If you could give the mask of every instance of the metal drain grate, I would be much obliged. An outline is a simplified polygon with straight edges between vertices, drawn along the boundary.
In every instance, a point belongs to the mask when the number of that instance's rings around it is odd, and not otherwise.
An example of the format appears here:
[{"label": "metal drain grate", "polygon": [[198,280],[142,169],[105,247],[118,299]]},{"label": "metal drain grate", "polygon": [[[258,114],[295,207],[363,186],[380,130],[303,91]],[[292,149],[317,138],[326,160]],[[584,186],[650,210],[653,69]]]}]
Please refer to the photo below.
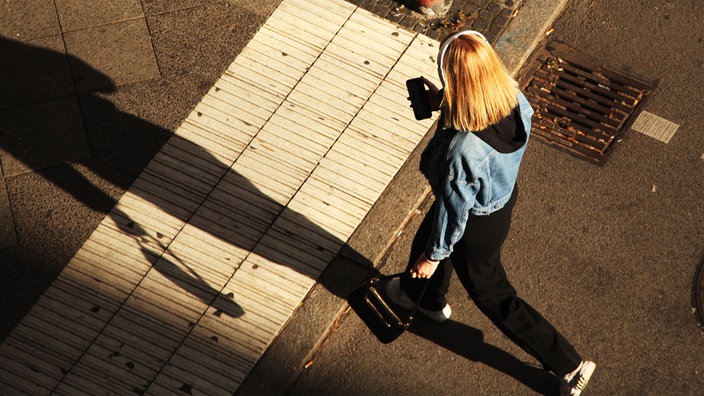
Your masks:
[{"label": "metal drain grate", "polygon": [[617,139],[644,96],[653,89],[653,85],[628,75],[596,64],[588,60],[563,43],[553,43],[544,49],[537,52],[528,63],[528,78],[522,85],[527,97],[535,109],[532,134],[547,143],[569,152],[581,158],[603,165],[610,148]]}]

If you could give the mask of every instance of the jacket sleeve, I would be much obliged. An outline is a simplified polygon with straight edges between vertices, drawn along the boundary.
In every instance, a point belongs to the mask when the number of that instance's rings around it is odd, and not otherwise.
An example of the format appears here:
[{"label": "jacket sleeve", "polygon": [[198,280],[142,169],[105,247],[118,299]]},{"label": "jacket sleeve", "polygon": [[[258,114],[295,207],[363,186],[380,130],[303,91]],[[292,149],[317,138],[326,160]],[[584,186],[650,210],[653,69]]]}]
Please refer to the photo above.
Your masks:
[{"label": "jacket sleeve", "polygon": [[426,257],[432,260],[441,260],[447,258],[452,253],[454,245],[462,238],[471,209],[475,203],[480,184],[480,180],[474,177],[468,165],[469,161],[464,157],[462,149],[455,152],[451,152],[449,158],[449,175],[454,175],[443,179],[441,192],[436,198],[436,202],[432,228],[426,248]]}]

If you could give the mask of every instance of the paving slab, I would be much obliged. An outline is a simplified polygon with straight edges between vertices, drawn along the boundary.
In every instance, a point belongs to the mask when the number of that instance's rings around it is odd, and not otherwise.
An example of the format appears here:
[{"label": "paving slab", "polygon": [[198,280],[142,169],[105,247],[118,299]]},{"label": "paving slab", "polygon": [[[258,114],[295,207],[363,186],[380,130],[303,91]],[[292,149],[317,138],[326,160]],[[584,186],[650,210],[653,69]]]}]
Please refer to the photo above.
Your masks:
[{"label": "paving slab", "polygon": [[222,2],[199,2],[206,4],[196,7],[171,10],[171,12],[148,16],[147,21],[160,71],[162,76],[200,90],[200,97],[206,93],[214,80],[222,74],[226,68],[252,37],[241,32],[255,30],[264,23],[266,17],[243,8],[232,6]]},{"label": "paving slab", "polygon": [[[60,28],[53,0],[14,0],[12,1],[6,1],[0,6],[3,12],[0,12],[0,36],[10,39],[24,42],[25,41],[48,36],[56,35],[60,33]],[[32,23],[27,23],[27,21],[32,21]]]},{"label": "paving slab", "polygon": [[75,97],[70,96],[7,109],[0,111],[0,121],[3,133],[0,137],[0,159],[5,177],[10,177],[36,169],[40,169],[70,161],[76,161],[90,157],[88,145],[82,124],[78,103]]},{"label": "paving slab", "polygon": [[144,18],[139,18],[110,24],[91,27],[81,30],[65,32],[63,36],[77,90],[81,92],[91,91],[108,88],[132,82],[158,78],[160,74],[152,45],[150,33]]},{"label": "paving slab", "polygon": [[0,59],[0,67],[4,71],[0,75],[0,83],[3,88],[0,94],[0,109],[69,95],[74,92],[73,81],[67,60],[64,54],[64,45],[60,35],[54,34],[22,42],[0,37],[0,50],[4,54]]},{"label": "paving slab", "polygon": [[143,12],[141,4],[139,0],[130,0],[115,2],[101,2],[93,0],[56,0],[55,3],[58,17],[64,32],[72,31],[100,25],[109,24],[130,19],[138,18],[143,16]]},{"label": "paving slab", "polygon": [[80,95],[79,100],[82,118],[92,156],[121,171],[136,177],[171,135],[199,99],[198,93],[172,81],[158,79],[136,82],[120,86],[113,92],[93,92]]}]

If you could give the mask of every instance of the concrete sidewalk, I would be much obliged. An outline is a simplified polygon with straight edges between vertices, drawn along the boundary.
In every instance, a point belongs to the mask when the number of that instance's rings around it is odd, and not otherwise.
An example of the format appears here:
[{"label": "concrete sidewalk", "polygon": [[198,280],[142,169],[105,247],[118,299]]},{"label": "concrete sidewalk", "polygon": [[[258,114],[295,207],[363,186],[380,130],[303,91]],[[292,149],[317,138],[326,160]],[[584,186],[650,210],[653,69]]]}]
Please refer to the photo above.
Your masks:
[{"label": "concrete sidewalk", "polygon": [[[59,256],[77,251],[59,277],[0,347],[3,369],[0,382],[19,393],[84,392],[182,392],[232,393],[259,360],[241,392],[281,393],[334,322],[347,291],[382,254],[426,192],[412,166],[399,169],[410,157],[430,125],[412,123],[404,127],[403,79],[412,74],[433,75],[433,40],[397,28],[346,2],[306,11],[294,2],[283,2],[231,65],[183,122],[171,113],[172,125],[181,125],[152,160],[139,135],[128,139],[121,134],[105,140],[105,129],[150,129],[155,132],[146,146],[159,147],[169,131],[132,115],[120,115],[118,122],[90,117],[91,110],[110,105],[99,97],[114,89],[139,114],[139,104],[132,104],[122,87],[133,79],[149,81],[134,89],[171,85],[173,79],[160,77],[168,71],[169,53],[150,52],[146,42],[126,40],[146,25],[153,36],[160,27],[176,32],[167,20],[183,11],[199,17],[200,8],[170,11],[136,7],[110,11],[125,21],[118,35],[104,19],[91,28],[69,11],[58,13],[63,31],[64,46],[76,54],[64,60],[46,48],[19,41],[24,31],[3,42],[3,50],[32,59],[45,58],[38,66],[61,65],[72,74],[73,84],[64,76],[48,79],[33,91],[19,85],[14,92],[36,96],[3,96],[4,114],[28,114],[3,140],[3,172],[8,198],[4,224],[38,224],[42,219],[17,217],[23,184],[45,178],[59,197],[85,209],[94,223],[107,210],[111,210],[87,239],[75,238],[83,247],[60,249]],[[496,45],[513,71],[517,69],[563,5],[563,1],[533,1],[523,6]],[[57,115],[75,112],[79,124],[100,131],[86,139],[76,136],[75,120],[52,132],[69,142],[53,159],[17,144],[23,130],[36,128],[30,116],[46,106],[47,97]],[[267,137],[267,125],[292,125],[301,121],[303,110],[308,123],[332,115],[321,127],[339,121],[341,133],[310,159],[299,153],[312,142],[303,130],[287,129],[305,140],[279,141],[276,133]],[[343,90],[329,99],[330,111],[317,112],[324,104],[304,109],[326,92],[316,90],[327,78],[356,72],[338,61],[363,57],[362,66],[382,78],[357,99],[361,86]],[[52,261],[51,257],[38,258],[25,247],[31,244],[22,228],[5,228],[3,266]],[[390,117],[415,135],[388,136],[389,141],[410,140],[398,154],[380,141],[360,139],[370,126],[386,123]],[[137,44],[116,66],[92,39],[100,35],[112,37],[118,51]],[[295,26],[323,40],[320,49],[309,51],[312,42],[288,31]],[[322,17],[313,24],[294,18],[300,11]],[[53,214],[55,199],[49,199],[37,213]],[[255,37],[279,37],[289,35],[279,46]],[[273,379],[265,373],[272,364],[285,374]],[[119,188],[130,185],[128,173],[140,174],[124,196]],[[274,185],[264,179],[286,168]],[[244,69],[257,75],[245,88]],[[327,44],[343,39],[339,54]],[[320,200],[320,193],[329,187],[337,191]],[[351,44],[366,34],[365,47]],[[168,95],[158,97],[166,106],[173,103]],[[375,156],[365,157],[375,145],[381,151]],[[367,165],[367,173],[345,180]],[[190,104],[195,93],[177,98]],[[99,151],[99,160],[82,160]],[[274,146],[284,150],[261,156]],[[381,164],[371,166],[377,156],[385,157]],[[347,143],[339,143],[356,134],[363,134]],[[140,74],[126,71],[136,64]],[[309,65],[295,65],[307,56]],[[45,40],[46,33],[29,32]],[[400,42],[397,55],[388,54]],[[372,69],[388,61],[387,69]],[[291,265],[284,256],[297,256]],[[286,62],[273,66],[282,55]],[[301,181],[280,181],[289,176]],[[45,135],[36,139],[46,146]],[[276,123],[277,111],[285,117]],[[69,99],[77,98],[78,110]],[[249,227],[260,229],[254,236]],[[364,119],[365,108],[372,118]]]}]

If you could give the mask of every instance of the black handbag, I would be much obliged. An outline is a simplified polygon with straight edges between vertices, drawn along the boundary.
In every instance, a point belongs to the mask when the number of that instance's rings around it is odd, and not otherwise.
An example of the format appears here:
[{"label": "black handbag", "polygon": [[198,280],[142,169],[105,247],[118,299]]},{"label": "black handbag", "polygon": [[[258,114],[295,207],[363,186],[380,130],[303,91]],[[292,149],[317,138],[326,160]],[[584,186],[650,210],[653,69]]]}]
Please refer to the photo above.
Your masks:
[{"label": "black handbag", "polygon": [[404,321],[401,316],[398,309],[394,310],[393,304],[388,301],[384,290],[384,286],[388,280],[402,275],[404,273],[399,273],[394,275],[373,277],[353,290],[347,298],[348,304],[378,339],[383,343],[389,343],[393,341],[397,338],[409,327],[418,308],[418,305],[424,294],[429,282],[426,282],[425,286],[412,311]]}]

